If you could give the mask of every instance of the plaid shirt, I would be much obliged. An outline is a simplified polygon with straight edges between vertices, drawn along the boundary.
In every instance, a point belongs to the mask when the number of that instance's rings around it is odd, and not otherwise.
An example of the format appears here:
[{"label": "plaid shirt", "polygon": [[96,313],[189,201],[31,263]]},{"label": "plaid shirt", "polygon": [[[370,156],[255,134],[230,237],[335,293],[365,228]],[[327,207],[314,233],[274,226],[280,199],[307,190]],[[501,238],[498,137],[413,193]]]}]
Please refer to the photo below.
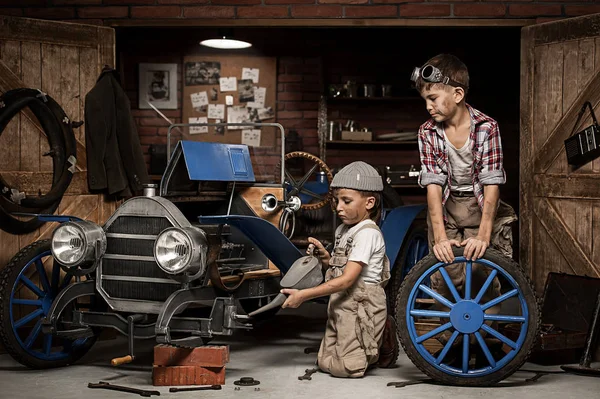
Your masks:
[{"label": "plaid shirt", "polygon": [[[473,157],[473,165],[471,171],[473,190],[480,208],[483,209],[484,200],[483,191],[483,185],[498,185],[506,183],[506,177],[503,165],[503,155],[500,134],[497,122],[493,119],[468,105],[467,105],[471,118],[470,140]],[[420,172],[418,181],[421,188],[430,184],[436,184],[443,187],[442,205],[445,204],[450,194],[451,168],[442,125],[431,119],[421,125],[418,134],[418,141],[422,168]]]}]

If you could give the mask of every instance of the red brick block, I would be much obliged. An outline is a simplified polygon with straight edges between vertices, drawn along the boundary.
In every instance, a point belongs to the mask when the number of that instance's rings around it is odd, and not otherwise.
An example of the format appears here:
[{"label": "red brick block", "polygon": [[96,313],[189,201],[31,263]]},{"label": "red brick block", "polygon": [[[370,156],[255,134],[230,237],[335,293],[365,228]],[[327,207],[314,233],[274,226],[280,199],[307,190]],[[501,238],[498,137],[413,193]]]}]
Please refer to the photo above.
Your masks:
[{"label": "red brick block", "polygon": [[264,0],[264,4],[269,5],[280,5],[285,4],[283,5],[292,4],[314,4],[314,0]]},{"label": "red brick block", "polygon": [[562,12],[561,5],[544,5],[522,4],[511,4],[509,7],[509,14],[513,16],[554,16],[561,15]]},{"label": "red brick block", "polygon": [[280,101],[302,101],[302,93],[289,93],[283,92],[279,94],[278,93],[277,100]]},{"label": "red brick block", "polygon": [[435,5],[427,4],[405,4],[400,6],[400,17],[433,17],[450,16],[450,5],[446,4],[439,4]]},{"label": "red brick block", "polygon": [[78,16],[81,18],[119,18],[128,17],[129,11],[129,7],[125,6],[120,7],[118,6],[111,6],[107,7],[84,7],[78,9]]},{"label": "red brick block", "polygon": [[0,15],[9,16],[22,16],[23,14],[23,9],[19,8],[4,8],[0,9]]},{"label": "red brick block", "polygon": [[252,7],[237,7],[237,18],[283,18],[289,16],[289,12],[288,7],[284,6],[261,6],[259,7],[256,6]]},{"label": "red brick block", "polygon": [[154,348],[154,366],[190,366],[213,367],[221,368],[229,361],[229,346],[205,346],[194,348],[185,348],[168,345],[156,345]]},{"label": "red brick block", "polygon": [[130,5],[151,4],[155,4],[155,0],[127,0],[126,2],[123,0],[103,0],[102,3],[106,5],[121,5],[125,3],[126,4]]},{"label": "red brick block", "polygon": [[366,4],[370,1],[368,0],[318,0],[319,5],[320,4]]},{"label": "red brick block", "polygon": [[208,368],[197,366],[173,366],[169,367],[159,366],[153,366],[152,378],[154,386],[169,386],[192,385],[225,385],[225,367],[215,368]]},{"label": "red brick block", "polygon": [[600,4],[596,5],[575,5],[573,6],[565,5],[565,14],[568,16],[579,16],[597,13],[600,13]]},{"label": "red brick block", "polygon": [[176,4],[184,4],[188,5],[201,4],[205,4],[209,3],[209,0],[157,0],[159,5],[160,4],[171,4],[169,5]]},{"label": "red brick block", "polygon": [[27,17],[45,19],[67,19],[75,17],[75,9],[71,7],[53,7],[51,8],[25,8],[25,16]]},{"label": "red brick block", "polygon": [[[407,1],[405,0],[372,0],[372,3],[375,4],[400,4],[407,3]],[[411,3],[416,3],[423,2],[426,0],[411,0]]]},{"label": "red brick block", "polygon": [[235,8],[228,6],[200,6],[196,7],[184,7],[184,17],[187,18],[234,18],[234,14]]},{"label": "red brick block", "polygon": [[177,6],[140,6],[136,7],[131,7],[131,18],[175,18],[181,16],[181,7]]},{"label": "red brick block", "polygon": [[292,6],[291,13],[292,17],[299,18],[326,17],[342,17],[342,6],[328,5],[322,6]]},{"label": "red brick block", "polygon": [[102,4],[102,0],[52,0],[52,4],[56,6],[57,5],[97,5]]},{"label": "red brick block", "polygon": [[211,0],[211,4],[222,5],[254,5],[261,4],[261,0]]},{"label": "red brick block", "polygon": [[345,16],[350,18],[357,17],[398,17],[398,6],[370,6],[354,6],[346,7],[345,12]]},{"label": "red brick block", "polygon": [[506,13],[506,7],[502,4],[485,4],[478,3],[474,4],[454,4],[454,16],[504,16]]}]

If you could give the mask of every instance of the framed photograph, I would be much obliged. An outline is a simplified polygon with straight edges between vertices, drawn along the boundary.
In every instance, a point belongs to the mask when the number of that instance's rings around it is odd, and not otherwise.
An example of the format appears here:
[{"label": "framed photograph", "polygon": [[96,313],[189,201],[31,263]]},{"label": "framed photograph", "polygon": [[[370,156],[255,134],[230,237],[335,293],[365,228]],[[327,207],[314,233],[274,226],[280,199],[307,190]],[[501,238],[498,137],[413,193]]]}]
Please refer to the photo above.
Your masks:
[{"label": "framed photograph", "polygon": [[177,64],[173,63],[139,63],[139,70],[138,107],[141,109],[152,109],[148,103],[150,103],[159,109],[177,109]]},{"label": "framed photograph", "polygon": [[220,62],[208,61],[202,61],[200,62],[186,62],[184,67],[185,83],[186,86],[204,85],[218,85],[221,72],[221,66]]}]

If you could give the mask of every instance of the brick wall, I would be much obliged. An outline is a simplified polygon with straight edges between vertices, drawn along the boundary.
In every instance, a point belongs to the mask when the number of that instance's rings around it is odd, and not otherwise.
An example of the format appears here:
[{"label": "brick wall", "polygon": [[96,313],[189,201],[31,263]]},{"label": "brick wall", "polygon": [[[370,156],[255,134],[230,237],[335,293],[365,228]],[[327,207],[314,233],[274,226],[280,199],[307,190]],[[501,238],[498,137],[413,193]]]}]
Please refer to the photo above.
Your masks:
[{"label": "brick wall", "polygon": [[0,14],[38,18],[68,20],[75,21],[84,20],[88,23],[102,24],[107,19],[174,19],[210,18],[229,19],[276,18],[280,19],[291,18],[534,18],[540,22],[561,18],[596,13],[600,13],[600,6],[595,0],[571,0],[564,2],[549,0],[534,1],[530,0],[495,1],[463,0],[448,1],[400,0],[2,0]]}]

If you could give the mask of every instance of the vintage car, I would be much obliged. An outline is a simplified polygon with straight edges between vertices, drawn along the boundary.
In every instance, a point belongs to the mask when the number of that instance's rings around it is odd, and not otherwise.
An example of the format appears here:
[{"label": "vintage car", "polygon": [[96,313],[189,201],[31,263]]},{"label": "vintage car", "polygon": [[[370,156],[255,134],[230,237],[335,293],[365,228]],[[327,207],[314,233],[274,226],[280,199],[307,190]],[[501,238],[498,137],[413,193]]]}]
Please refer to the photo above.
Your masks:
[{"label": "vintage car", "polygon": [[[286,155],[283,128],[277,124],[260,125],[279,129],[281,146],[275,151],[235,144],[178,140],[158,189],[149,185],[143,195],[126,200],[102,226],[69,216],[39,215],[41,220],[61,222],[49,240],[35,242],[17,253],[0,275],[0,336],[7,351],[20,363],[31,368],[51,368],[73,363],[89,350],[102,328],[112,328],[129,337],[129,355],[113,360],[114,366],[134,359],[134,339],[155,339],[159,344],[202,345],[215,336],[232,334],[235,329],[246,329],[277,311],[282,302],[279,292],[282,286],[300,287],[304,277],[321,268],[318,262],[306,263],[307,234],[331,244],[336,221],[327,184],[333,176],[326,164],[311,154],[297,152]],[[449,281],[444,265],[428,254],[424,205],[386,207],[381,225],[394,274],[387,288],[390,312],[396,316],[400,339],[409,357],[423,372],[447,384],[486,385],[503,379],[522,365],[536,338],[538,311],[532,288],[519,266],[490,249],[480,261],[467,262],[458,248],[456,262],[466,262],[466,288],[460,294]],[[470,271],[475,262],[490,269],[490,277],[479,292],[470,292]],[[453,298],[445,298],[428,288],[429,276],[440,271],[451,287]],[[490,303],[480,303],[481,296],[496,275],[502,278],[504,294]],[[511,303],[504,314],[488,315],[485,310],[500,303]],[[512,326],[512,338],[487,324],[494,322]],[[436,334],[454,331],[447,343],[436,348]],[[292,172],[294,160],[310,164],[299,175]],[[318,284],[318,278],[307,284]]]}]

